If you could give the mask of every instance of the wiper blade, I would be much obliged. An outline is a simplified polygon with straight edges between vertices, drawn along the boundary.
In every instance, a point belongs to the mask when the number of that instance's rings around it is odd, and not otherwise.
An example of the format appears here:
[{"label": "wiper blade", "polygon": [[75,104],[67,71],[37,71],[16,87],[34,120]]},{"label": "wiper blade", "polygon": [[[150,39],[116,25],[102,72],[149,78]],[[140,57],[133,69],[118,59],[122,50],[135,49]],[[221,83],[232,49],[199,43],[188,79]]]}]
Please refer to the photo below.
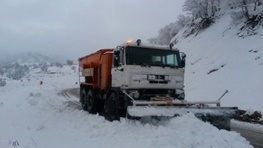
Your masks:
[{"label": "wiper blade", "polygon": [[178,66],[174,65],[166,64],[164,65],[165,67],[176,68],[177,70]]},{"label": "wiper blade", "polygon": [[139,65],[143,67],[151,67],[151,65],[144,63],[140,63]]}]

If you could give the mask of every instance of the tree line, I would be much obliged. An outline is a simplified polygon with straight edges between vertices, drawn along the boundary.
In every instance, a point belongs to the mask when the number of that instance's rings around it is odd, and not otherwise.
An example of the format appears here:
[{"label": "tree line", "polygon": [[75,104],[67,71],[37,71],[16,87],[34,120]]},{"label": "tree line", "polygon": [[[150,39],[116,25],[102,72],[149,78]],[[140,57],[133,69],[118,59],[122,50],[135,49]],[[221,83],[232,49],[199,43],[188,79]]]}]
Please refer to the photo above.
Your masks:
[{"label": "tree line", "polygon": [[246,26],[244,27],[251,27],[253,28],[260,25],[262,26],[263,14],[263,0],[186,0],[183,6],[183,11],[187,13],[184,15],[180,14],[175,22],[169,24],[159,30],[157,37],[151,38],[150,37],[149,42],[155,44],[168,45],[173,37],[181,31],[185,27],[189,27],[188,32],[185,37],[191,34],[196,33],[210,26],[215,20],[219,18],[226,13],[230,13],[232,20],[240,23],[244,23]]}]

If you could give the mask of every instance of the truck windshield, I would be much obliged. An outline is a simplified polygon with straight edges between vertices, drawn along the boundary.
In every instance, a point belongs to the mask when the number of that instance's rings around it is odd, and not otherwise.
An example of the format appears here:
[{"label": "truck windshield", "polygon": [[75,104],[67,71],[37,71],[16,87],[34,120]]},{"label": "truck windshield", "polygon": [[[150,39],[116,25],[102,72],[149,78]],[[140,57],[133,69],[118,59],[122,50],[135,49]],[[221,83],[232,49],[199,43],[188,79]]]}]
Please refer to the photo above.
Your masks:
[{"label": "truck windshield", "polygon": [[180,60],[180,55],[178,51],[170,50],[153,49],[149,48],[137,47],[128,46],[126,49],[126,64],[129,65],[134,65],[149,66],[153,66],[170,67],[177,68],[181,67]]}]

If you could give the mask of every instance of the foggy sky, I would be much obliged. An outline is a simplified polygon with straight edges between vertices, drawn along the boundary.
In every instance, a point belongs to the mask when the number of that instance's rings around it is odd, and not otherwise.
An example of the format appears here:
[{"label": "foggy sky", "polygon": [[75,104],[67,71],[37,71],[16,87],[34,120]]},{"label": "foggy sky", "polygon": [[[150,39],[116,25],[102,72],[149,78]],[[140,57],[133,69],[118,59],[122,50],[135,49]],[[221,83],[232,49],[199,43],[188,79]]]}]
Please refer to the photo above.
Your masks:
[{"label": "foggy sky", "polygon": [[177,17],[182,11],[183,0],[100,0],[0,0],[0,49],[1,55],[26,51],[41,52],[47,55],[59,55],[76,59],[102,48],[113,48],[129,39],[135,40],[139,37],[144,42],[151,37],[157,36],[158,30],[171,22],[175,21]]}]

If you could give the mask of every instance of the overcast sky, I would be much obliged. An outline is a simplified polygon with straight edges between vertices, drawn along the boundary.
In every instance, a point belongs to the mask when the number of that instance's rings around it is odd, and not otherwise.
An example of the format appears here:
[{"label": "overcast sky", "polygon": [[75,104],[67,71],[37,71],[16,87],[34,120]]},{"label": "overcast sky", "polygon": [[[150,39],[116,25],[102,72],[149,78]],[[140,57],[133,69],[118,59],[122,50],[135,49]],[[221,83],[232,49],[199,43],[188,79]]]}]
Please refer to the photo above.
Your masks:
[{"label": "overcast sky", "polygon": [[102,48],[113,48],[129,39],[135,39],[140,38],[144,42],[149,38],[157,35],[159,29],[170,23],[175,21],[177,17],[182,11],[182,7],[184,0],[0,0],[0,54],[9,53],[14,53],[26,51],[39,51],[48,55],[61,55],[75,59],[95,51]]}]

